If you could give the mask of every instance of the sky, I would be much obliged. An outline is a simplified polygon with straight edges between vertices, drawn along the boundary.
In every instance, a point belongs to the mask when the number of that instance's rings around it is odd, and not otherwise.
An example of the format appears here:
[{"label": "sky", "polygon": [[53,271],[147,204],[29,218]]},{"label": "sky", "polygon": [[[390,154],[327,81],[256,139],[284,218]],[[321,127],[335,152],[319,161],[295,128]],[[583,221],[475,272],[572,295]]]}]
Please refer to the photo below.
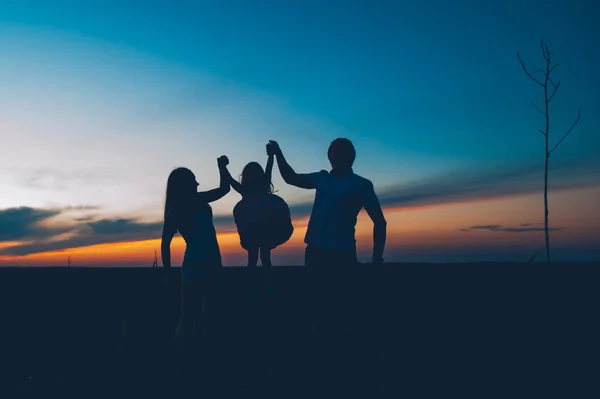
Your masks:
[{"label": "sky", "polygon": [[[525,261],[543,247],[543,136],[536,130],[544,127],[543,119],[530,102],[543,106],[543,91],[525,75],[515,55],[518,51],[532,71],[544,65],[539,42],[543,37],[560,66],[552,73],[562,84],[551,105],[550,142],[557,143],[581,110],[581,120],[552,156],[550,170],[550,224],[554,260],[600,260],[600,156],[600,101],[598,97],[600,56],[594,47],[600,37],[594,20],[600,6],[591,1],[542,2],[509,0],[500,3],[471,0],[369,1],[236,1],[102,2],[0,0],[0,265],[65,266],[70,255],[75,266],[151,265],[155,249],[159,253],[166,180],[173,167],[187,166],[197,175],[201,190],[218,186],[217,157],[227,154],[234,177],[250,160],[266,164],[265,143],[277,139],[290,164],[300,173],[329,169],[326,153],[328,144],[337,137],[351,138],[358,151],[354,171],[373,182],[388,221],[388,241],[384,258],[391,262]],[[290,206],[296,231],[290,241],[273,252],[273,263],[284,265],[302,264],[305,230],[315,192],[285,185],[275,168],[273,185]],[[234,191],[212,206],[225,265],[244,265],[245,255],[233,224],[232,209],[240,198]],[[356,227],[359,259],[368,262],[372,246],[372,223],[363,212]],[[173,263],[181,262],[184,245],[179,237],[173,243]]]}]

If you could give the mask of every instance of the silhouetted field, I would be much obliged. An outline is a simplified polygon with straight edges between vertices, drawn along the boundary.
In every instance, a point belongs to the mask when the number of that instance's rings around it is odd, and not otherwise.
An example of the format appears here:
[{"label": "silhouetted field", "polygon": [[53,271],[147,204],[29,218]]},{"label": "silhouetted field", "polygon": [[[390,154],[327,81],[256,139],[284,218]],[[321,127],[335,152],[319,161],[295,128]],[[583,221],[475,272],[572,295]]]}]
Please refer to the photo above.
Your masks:
[{"label": "silhouetted field", "polygon": [[[552,265],[388,265],[378,270],[366,265],[328,281],[330,297],[337,300],[337,309],[315,338],[309,332],[309,300],[315,296],[302,267],[274,268],[272,290],[263,290],[262,269],[225,268],[208,334],[195,351],[186,369],[188,378],[176,380],[169,344],[179,317],[179,269],[172,270],[174,286],[167,290],[163,269],[121,268],[0,268],[1,352],[2,376],[0,397],[13,397],[14,393],[52,397],[175,396],[178,388],[190,383],[210,397],[263,397],[268,393],[277,398],[348,397],[377,398],[383,385],[387,397],[576,397],[597,397],[600,283],[600,268],[594,264]],[[274,370],[273,379],[268,383],[266,370]]]}]

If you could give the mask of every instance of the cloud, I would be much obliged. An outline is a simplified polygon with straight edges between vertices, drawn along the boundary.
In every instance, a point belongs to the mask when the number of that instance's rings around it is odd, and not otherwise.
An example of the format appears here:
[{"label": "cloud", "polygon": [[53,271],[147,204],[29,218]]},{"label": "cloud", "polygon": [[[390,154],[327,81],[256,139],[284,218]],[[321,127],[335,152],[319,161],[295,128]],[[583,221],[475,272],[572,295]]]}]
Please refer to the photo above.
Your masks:
[{"label": "cloud", "polygon": [[78,222],[89,222],[94,220],[96,218],[93,216],[86,216],[82,217],[76,218],[74,220]]},{"label": "cloud", "polygon": [[102,208],[101,207],[96,205],[80,205],[78,206],[67,206],[60,209],[64,212],[73,211],[98,210]]},{"label": "cloud", "polygon": [[[381,190],[379,196],[381,205],[391,207],[414,207],[426,205],[437,205],[447,203],[474,201],[535,193],[541,193],[543,189],[543,168],[538,164],[522,164],[520,165],[503,165],[485,168],[480,167],[443,174],[426,179],[400,184]],[[550,190],[568,189],[600,185],[600,162],[592,160],[575,163],[557,163],[551,168],[549,182]]]},{"label": "cloud", "polygon": [[501,225],[475,225],[477,226],[472,226],[467,230],[483,230],[498,231],[502,229]]},{"label": "cloud", "polygon": [[154,231],[162,227],[162,223],[138,223],[133,220],[119,218],[121,219],[106,219],[90,222],[88,224],[93,233],[101,235],[123,235],[145,233],[145,232]]},{"label": "cloud", "polygon": [[[498,232],[520,233],[529,232],[537,232],[544,231],[544,227],[504,227],[501,225],[495,224],[497,225],[476,225],[465,228],[460,229],[460,231],[465,232],[470,232],[478,230],[484,230]],[[562,228],[549,228],[549,231],[555,231],[562,230]],[[520,225],[521,226],[532,226],[529,223]]]},{"label": "cloud", "polygon": [[216,215],[213,219],[214,224],[216,229],[219,233],[228,233],[237,232],[236,226],[234,222],[233,215]]},{"label": "cloud", "polygon": [[[530,228],[507,228],[503,229],[503,231],[510,232],[518,232],[516,233],[523,232],[533,232],[544,231],[544,227],[538,227],[536,228],[532,227]],[[551,231],[555,231],[562,230],[562,228],[550,228],[547,230]]]},{"label": "cloud", "polygon": [[0,210],[0,242],[5,241],[14,241],[34,239],[45,239],[70,230],[69,227],[58,226],[48,227],[41,223],[61,213],[61,209],[38,209],[27,207],[19,207]]},{"label": "cloud", "polygon": [[[62,213],[72,210],[84,210],[99,209],[94,206],[79,206],[55,210],[24,208],[14,208],[0,212],[0,241],[14,241],[30,239],[35,242],[10,247],[0,250],[0,255],[22,256],[41,252],[62,250],[105,243],[154,239],[159,238],[163,222],[143,223],[131,218],[120,218],[95,220],[92,216],[80,217],[74,220],[76,226],[68,229],[64,227],[49,228],[38,225],[40,222]],[[538,164],[527,164],[488,168],[481,168],[459,171],[416,181],[396,185],[380,191],[380,201],[382,206],[390,208],[407,208],[456,202],[475,201],[541,192],[542,188],[542,172]],[[552,167],[550,188],[556,190],[600,185],[600,163],[595,160],[576,163],[557,163]],[[516,227],[497,225],[482,225],[459,229],[463,232],[492,231],[514,233],[536,232],[545,230],[541,224],[524,223]],[[214,223],[218,233],[231,233],[237,231],[231,214],[214,216]],[[295,221],[310,216],[312,208],[312,202],[290,204],[290,211]],[[61,234],[69,230],[75,233],[73,237],[61,240],[50,240],[53,236]],[[562,228],[550,228],[551,232]]]},{"label": "cloud", "polygon": [[23,256],[37,253],[53,251],[60,251],[73,248],[127,241],[135,241],[159,238],[161,234],[162,222],[150,223],[140,223],[133,219],[104,219],[80,224],[77,228],[73,229],[76,235],[67,239],[57,240],[44,240],[31,243],[8,247],[0,250],[0,255],[17,256]]},{"label": "cloud", "polygon": [[[160,238],[163,225],[162,221],[147,223],[128,218],[108,218],[95,220],[93,216],[78,217],[74,219],[74,224],[67,227],[58,226],[50,228],[38,225],[42,221],[74,209],[97,209],[94,207],[84,206],[80,207],[67,207],[59,209],[11,208],[0,212],[0,241],[34,241],[29,243],[7,247],[0,250],[0,255],[11,256],[24,256],[32,254],[53,251],[60,251],[74,248],[127,241],[136,241]],[[228,233],[236,231],[232,215],[218,215],[214,217],[214,224],[220,233]],[[74,233],[72,237],[64,239],[55,239],[61,234],[66,232]]]},{"label": "cloud", "polygon": [[89,185],[112,185],[116,182],[122,182],[129,180],[124,174],[114,170],[98,170],[100,169],[84,170],[79,169],[67,171],[54,168],[20,169],[6,169],[5,167],[4,172],[10,173],[14,178],[16,184],[24,187],[38,189],[64,191],[74,186]]},{"label": "cloud", "polygon": [[[428,205],[437,205],[470,201],[476,201],[543,192],[543,169],[537,164],[521,164],[519,165],[503,165],[492,167],[481,167],[455,171],[420,180],[399,184],[378,190],[380,203],[385,208],[410,208]],[[584,160],[576,163],[557,163],[551,168],[550,189],[555,190],[587,187],[600,185],[600,162],[593,160]],[[290,210],[294,219],[309,217],[312,211],[312,202],[290,204]],[[516,227],[510,227],[511,232],[543,231],[543,225],[527,223]]]}]

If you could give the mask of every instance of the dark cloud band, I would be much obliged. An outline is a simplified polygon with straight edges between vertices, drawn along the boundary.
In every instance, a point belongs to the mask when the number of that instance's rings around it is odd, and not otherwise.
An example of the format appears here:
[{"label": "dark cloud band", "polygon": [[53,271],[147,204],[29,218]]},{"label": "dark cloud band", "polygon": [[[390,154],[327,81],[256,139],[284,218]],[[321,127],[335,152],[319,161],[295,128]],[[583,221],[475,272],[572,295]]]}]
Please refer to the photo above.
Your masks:
[{"label": "dark cloud band", "polygon": [[[0,211],[0,241],[34,241],[31,243],[9,247],[0,250],[0,255],[22,256],[41,252],[54,251],[99,244],[152,239],[160,238],[162,222],[142,223],[130,218],[94,220],[90,217],[76,219],[77,224],[70,227],[47,227],[40,223],[69,210],[91,210],[97,208],[84,206],[59,209],[12,208]],[[512,196],[541,192],[543,170],[539,164],[499,166],[493,168],[458,171],[416,181],[400,184],[381,190],[379,195],[382,206],[389,208],[407,208],[456,202],[477,201],[501,197]],[[551,190],[567,189],[600,185],[600,160],[575,163],[554,163],[551,172]],[[484,230],[517,233],[543,231],[543,227],[535,226],[527,223],[514,227],[504,227],[500,225],[472,226],[461,230],[465,232]],[[235,227],[232,215],[218,215],[213,219],[218,232],[235,232]],[[290,205],[292,216],[296,219],[309,217],[312,209],[312,203],[300,203]],[[72,238],[50,241],[49,239],[69,231],[74,233]]]}]

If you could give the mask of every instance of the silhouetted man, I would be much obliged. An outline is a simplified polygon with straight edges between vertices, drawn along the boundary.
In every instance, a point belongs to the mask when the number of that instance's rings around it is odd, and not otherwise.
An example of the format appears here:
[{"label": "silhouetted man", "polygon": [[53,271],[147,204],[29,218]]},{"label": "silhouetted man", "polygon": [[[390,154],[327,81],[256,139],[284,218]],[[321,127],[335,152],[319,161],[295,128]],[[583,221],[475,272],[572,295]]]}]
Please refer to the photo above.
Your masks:
[{"label": "silhouetted man", "polygon": [[373,237],[374,241],[372,262],[376,264],[382,263],[386,237],[386,222],[372,182],[354,173],[352,168],[356,154],[354,146],[350,140],[343,138],[337,138],[329,145],[328,156],[332,170],[306,174],[296,173],[285,159],[277,142],[271,140],[267,146],[267,152],[275,155],[280,172],[285,182],[300,188],[309,189],[316,189],[315,199],[305,238],[306,247],[305,256],[305,266],[317,268],[351,265],[357,264],[355,229],[358,214],[363,207],[374,223]]},{"label": "silhouetted man", "polygon": [[331,143],[328,150],[328,157],[332,168],[330,172],[323,170],[315,173],[303,174],[296,173],[287,162],[276,142],[270,141],[267,145],[267,153],[275,155],[280,172],[285,182],[300,188],[317,190],[305,238],[305,265],[309,273],[312,290],[307,299],[313,317],[311,321],[311,334],[316,336],[318,326],[320,338],[330,338],[327,353],[319,352],[318,359],[313,370],[319,382],[316,386],[323,387],[349,383],[334,378],[336,368],[334,359],[338,359],[333,348],[340,338],[340,332],[345,331],[356,322],[357,301],[364,299],[359,293],[360,287],[353,287],[358,280],[351,278],[350,272],[357,263],[355,228],[359,212],[364,208],[374,223],[373,237],[374,241],[372,262],[380,265],[383,261],[383,253],[385,245],[387,224],[372,183],[368,180],[354,173],[352,167],[356,156],[355,149],[350,140],[343,138],[338,138]]}]

